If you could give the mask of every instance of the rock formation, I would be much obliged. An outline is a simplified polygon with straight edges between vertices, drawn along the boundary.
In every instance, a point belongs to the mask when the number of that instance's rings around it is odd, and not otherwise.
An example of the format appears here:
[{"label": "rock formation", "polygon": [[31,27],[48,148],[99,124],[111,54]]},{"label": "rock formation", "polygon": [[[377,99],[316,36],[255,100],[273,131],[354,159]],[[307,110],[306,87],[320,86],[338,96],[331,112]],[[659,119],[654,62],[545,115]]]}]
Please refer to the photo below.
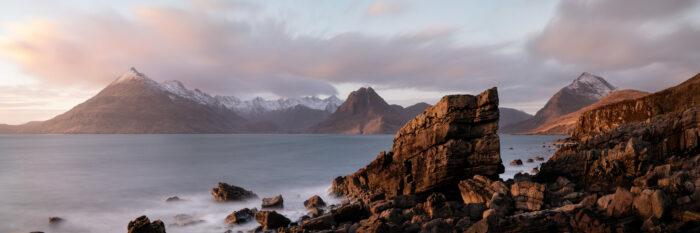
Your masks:
[{"label": "rock formation", "polygon": [[147,216],[140,216],[134,220],[129,222],[127,228],[127,233],[166,233],[164,223],[160,220],[156,220],[151,223]]},{"label": "rock formation", "polygon": [[428,108],[425,112],[409,122],[396,134],[392,151],[380,153],[376,159],[364,168],[349,176],[336,178],[333,182],[332,192],[339,195],[356,195],[368,192],[383,193],[388,197],[406,194],[431,192],[441,190],[453,190],[461,180],[470,178],[477,174],[495,179],[505,169],[501,163],[499,138],[496,132],[498,125],[498,98],[496,89],[492,88],[476,96],[466,95],[452,95],[443,97],[437,104]]},{"label": "rock formation", "polygon": [[326,207],[326,204],[320,196],[316,195],[313,196],[305,201],[304,200],[304,205],[307,209],[320,208]]},{"label": "rock formation", "polygon": [[219,182],[217,186],[211,190],[211,192],[215,200],[220,202],[233,201],[240,201],[251,198],[257,198],[257,195],[251,191],[249,191],[237,186],[230,185],[226,183]]},{"label": "rock formation", "polygon": [[264,208],[269,208],[280,209],[284,207],[284,199],[283,201],[282,195],[280,195],[270,198],[263,198],[262,201],[261,207]]},{"label": "rock formation", "polygon": [[253,209],[245,208],[240,210],[232,212],[232,213],[225,218],[224,222],[231,224],[240,224],[245,223],[249,221],[254,218],[255,214],[257,213],[257,209]]},{"label": "rock formation", "polygon": [[275,229],[288,226],[292,222],[284,216],[279,214],[275,211],[258,211],[255,215],[255,220],[266,230],[271,229]]}]

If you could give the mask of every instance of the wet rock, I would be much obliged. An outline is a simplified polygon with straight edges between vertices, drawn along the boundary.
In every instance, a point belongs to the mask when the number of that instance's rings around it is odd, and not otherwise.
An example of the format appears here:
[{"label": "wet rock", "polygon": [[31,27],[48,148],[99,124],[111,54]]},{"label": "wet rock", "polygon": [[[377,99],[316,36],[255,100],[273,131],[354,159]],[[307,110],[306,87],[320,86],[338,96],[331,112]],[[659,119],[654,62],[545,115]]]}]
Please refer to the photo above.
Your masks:
[{"label": "wet rock", "polygon": [[272,229],[276,229],[280,227],[287,227],[291,222],[289,219],[275,211],[258,211],[254,217],[257,222],[260,223],[263,229],[267,230]]},{"label": "wet rock", "polygon": [[173,197],[169,197],[164,201],[169,202],[173,202],[182,201],[182,199],[181,199],[177,196],[171,196]]},{"label": "wet rock", "polygon": [[515,204],[515,208],[522,210],[532,211],[533,210],[540,210],[543,203],[545,186],[541,184],[533,182],[521,182],[511,185],[511,194],[514,200]]},{"label": "wet rock", "polygon": [[224,221],[229,224],[240,224],[248,222],[253,219],[257,211],[258,210],[254,208],[254,209],[245,208],[240,210],[232,212],[231,214],[226,217]]},{"label": "wet rock", "polygon": [[160,220],[156,220],[152,222],[145,216],[140,216],[134,220],[129,222],[127,229],[128,233],[166,233],[164,223]]},{"label": "wet rock", "polygon": [[634,198],[634,194],[623,188],[618,188],[616,192],[613,194],[612,199],[606,209],[607,215],[615,217],[619,217],[628,215],[631,211],[632,205]]},{"label": "wet rock", "polygon": [[48,222],[51,224],[58,224],[64,221],[64,219],[60,217],[53,216],[48,218]]},{"label": "wet rock", "polygon": [[536,161],[544,161],[544,157],[538,156],[536,156],[534,157]]},{"label": "wet rock", "polygon": [[641,194],[635,197],[633,201],[633,205],[640,215],[646,217],[653,217],[660,220],[663,216],[666,209],[666,195],[660,190],[644,189]]},{"label": "wet rock", "polygon": [[261,207],[263,208],[276,209],[280,209],[284,207],[283,203],[284,201],[282,196],[280,195],[270,198],[263,198]]},{"label": "wet rock", "polygon": [[519,166],[523,165],[523,164],[522,160],[518,159],[514,160],[509,163],[511,166]]},{"label": "wet rock", "polygon": [[530,158],[531,159],[527,159],[526,162],[529,163],[533,163],[534,161],[534,160]]},{"label": "wet rock", "polygon": [[335,178],[332,189],[335,194],[359,196],[367,192],[384,192],[387,198],[405,194],[414,194],[430,193],[437,190],[447,190],[455,186],[462,180],[470,178],[476,174],[495,179],[504,171],[499,152],[500,144],[497,132],[498,126],[498,98],[496,89],[492,88],[477,96],[465,95],[451,95],[443,97],[437,104],[428,108],[425,112],[409,122],[397,133],[391,151],[379,154],[375,160],[352,175]]},{"label": "wet rock", "polygon": [[169,224],[169,226],[173,226],[180,227],[198,224],[204,222],[204,220],[198,219],[191,215],[185,214],[178,214],[173,217],[174,221],[174,223]]},{"label": "wet rock", "polygon": [[304,202],[304,206],[308,209],[318,208],[322,208],[326,206],[326,204],[320,196],[316,195],[313,196],[305,201]]},{"label": "wet rock", "polygon": [[229,185],[230,184],[220,182],[217,187],[213,188],[211,192],[215,200],[220,202],[233,201],[240,201],[251,198],[257,198],[257,195],[252,192],[237,186]]}]

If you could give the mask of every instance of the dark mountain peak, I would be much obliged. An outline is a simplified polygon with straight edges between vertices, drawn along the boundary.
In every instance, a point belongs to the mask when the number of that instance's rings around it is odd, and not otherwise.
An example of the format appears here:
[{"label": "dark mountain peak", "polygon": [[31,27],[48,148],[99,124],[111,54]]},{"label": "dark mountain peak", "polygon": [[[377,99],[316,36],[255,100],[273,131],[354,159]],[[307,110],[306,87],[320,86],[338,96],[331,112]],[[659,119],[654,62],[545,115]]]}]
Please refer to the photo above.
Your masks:
[{"label": "dark mountain peak", "polygon": [[389,111],[391,108],[382,97],[377,94],[371,87],[363,87],[359,89],[350,93],[348,97],[344,103],[338,108],[338,111],[343,112],[349,112],[354,114],[358,113],[362,114],[372,112],[376,113]]}]

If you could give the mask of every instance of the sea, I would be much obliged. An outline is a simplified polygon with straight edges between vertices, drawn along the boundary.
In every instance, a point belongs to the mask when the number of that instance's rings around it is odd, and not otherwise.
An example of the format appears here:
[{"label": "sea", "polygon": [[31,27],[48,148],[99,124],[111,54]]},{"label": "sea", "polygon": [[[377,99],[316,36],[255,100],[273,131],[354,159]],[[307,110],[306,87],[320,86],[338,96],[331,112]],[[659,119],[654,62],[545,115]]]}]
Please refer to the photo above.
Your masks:
[{"label": "sea", "polygon": [[[144,214],[152,220],[160,219],[165,223],[167,233],[245,231],[255,228],[258,224],[253,222],[237,226],[230,226],[223,222],[226,216],[239,209],[260,207],[261,199],[252,199],[246,202],[226,203],[215,203],[209,191],[221,181],[251,190],[261,197],[283,196],[285,208],[277,211],[295,221],[307,213],[302,202],[313,195],[320,195],[328,204],[339,203],[339,199],[329,196],[328,191],[335,177],[353,173],[370,162],[382,151],[390,151],[394,135],[382,135],[224,134],[184,135],[0,135],[0,233],[41,231],[48,233],[121,233],[126,232],[128,222]],[[552,141],[566,136],[516,135],[500,135],[501,156],[506,169],[501,178],[508,179],[518,172],[529,172],[541,162],[527,163],[526,159],[541,156],[547,159],[556,151]],[[48,218],[55,216],[65,219],[57,224],[50,224]],[[523,166],[509,166],[510,160],[521,159]],[[166,198],[177,195],[183,201],[165,202]]]}]

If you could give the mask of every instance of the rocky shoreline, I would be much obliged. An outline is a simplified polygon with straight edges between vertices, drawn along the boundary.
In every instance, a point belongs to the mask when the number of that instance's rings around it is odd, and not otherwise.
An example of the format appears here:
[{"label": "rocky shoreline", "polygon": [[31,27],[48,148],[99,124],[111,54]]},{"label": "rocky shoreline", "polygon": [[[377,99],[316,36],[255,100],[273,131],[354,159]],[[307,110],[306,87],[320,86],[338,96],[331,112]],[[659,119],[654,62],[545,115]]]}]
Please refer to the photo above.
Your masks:
[{"label": "rocky shoreline", "polygon": [[[659,99],[670,92],[687,102],[673,111],[649,113],[645,119],[638,110],[629,120],[611,119],[611,123],[600,117],[606,110],[597,109],[595,114],[583,114],[573,136],[567,140],[551,159],[544,163],[536,175],[518,174],[512,179],[504,180],[497,178],[503,171],[498,133],[498,96],[495,87],[476,96],[466,95],[448,96],[405,125],[398,133],[390,152],[381,152],[373,162],[353,174],[333,180],[332,193],[344,197],[342,204],[328,206],[317,195],[304,202],[310,213],[298,220],[291,220],[272,209],[282,207],[282,195],[264,200],[264,210],[244,209],[233,212],[225,221],[234,224],[255,220],[261,225],[250,232],[345,232],[349,233],[440,232],[700,232],[700,127],[700,112],[697,89],[700,79],[698,75],[678,87],[688,91],[666,90],[643,98]],[[129,232],[165,233],[162,221],[151,222],[144,216],[129,223]],[[238,187],[220,184],[211,192],[216,196],[224,192],[233,201],[253,197],[254,193]],[[611,128],[584,129],[595,125],[616,126]],[[597,120],[585,119],[597,115]]]}]

